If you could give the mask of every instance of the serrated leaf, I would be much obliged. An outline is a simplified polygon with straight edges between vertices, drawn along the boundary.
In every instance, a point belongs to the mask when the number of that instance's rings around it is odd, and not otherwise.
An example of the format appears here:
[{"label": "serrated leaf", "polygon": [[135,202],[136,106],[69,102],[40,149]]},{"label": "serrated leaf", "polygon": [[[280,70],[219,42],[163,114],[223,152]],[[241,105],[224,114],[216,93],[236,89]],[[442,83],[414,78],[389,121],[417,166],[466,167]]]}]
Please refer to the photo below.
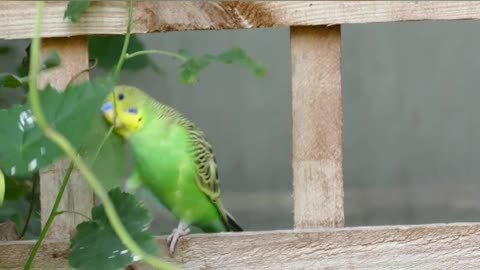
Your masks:
[{"label": "serrated leaf", "polygon": [[81,16],[91,4],[91,0],[70,0],[68,4],[67,8],[64,14],[64,19],[67,18],[71,20],[73,22],[77,22]]},{"label": "serrated leaf", "polygon": [[[70,246],[69,265],[77,269],[102,269],[107,270],[122,269],[134,261],[134,255],[131,254],[115,233],[106,215],[103,205],[100,205],[92,209],[92,221],[87,221],[82,223],[77,226],[77,232],[70,242]],[[131,236],[142,249],[153,255],[158,253],[159,248],[152,234],[148,231],[152,218],[150,214],[140,201],[129,193],[121,192],[119,188],[115,188],[108,193],[119,215],[122,222]]]},{"label": "serrated leaf", "polygon": [[[110,36],[91,36],[89,39],[89,54],[91,58],[95,58],[98,60],[97,65],[103,69],[110,70],[116,66],[121,53],[125,35],[112,35]],[[122,70],[136,71],[150,66],[154,71],[158,72],[160,69],[151,59],[148,55],[142,55],[126,60]],[[145,46],[141,40],[135,35],[131,35],[128,50],[128,52],[145,50]]]},{"label": "serrated leaf", "polygon": [[[0,110],[0,122],[3,126],[0,130],[0,167],[7,176],[28,176],[38,169],[46,167],[64,155],[63,151],[45,136],[37,125],[29,104],[24,105],[17,105],[7,110]],[[109,80],[93,82],[89,81],[78,85],[70,86],[61,94],[49,85],[39,93],[40,99],[45,116],[50,125],[66,137],[74,147],[78,148],[85,140],[90,129],[93,117],[98,114],[99,109],[106,96],[112,89],[114,84]]]},{"label": "serrated leaf", "polygon": [[102,116],[98,114],[98,117],[94,117],[92,124],[91,131],[84,146],[82,146],[81,155],[91,167],[95,174],[102,183],[105,189],[109,190],[113,188],[121,186],[125,180],[128,172],[128,157],[126,153],[123,140],[115,133],[111,133],[110,135],[103,145],[99,153],[98,150],[108,132],[110,127]]},{"label": "serrated leaf", "polygon": [[22,86],[26,83],[26,80],[23,79],[13,74],[7,73],[0,73],[0,87],[11,88],[18,88]]},{"label": "serrated leaf", "polygon": [[180,74],[180,78],[181,82],[188,84],[190,84],[198,81],[198,77],[200,72],[201,71],[209,65],[212,59],[210,56],[206,56],[195,59],[197,58],[191,58],[189,59],[181,65],[182,70]]},{"label": "serrated leaf", "polygon": [[244,66],[244,67],[252,69],[257,76],[258,77],[262,78],[265,74],[265,68],[261,65],[257,63],[254,59],[247,55],[245,51],[243,49],[239,48],[232,48],[232,49],[228,51],[217,56],[216,59],[223,62],[227,64],[238,64]]},{"label": "serrated leaf", "polygon": [[53,50],[45,59],[43,63],[43,67],[46,69],[48,69],[56,67],[60,65],[61,64],[61,60],[60,56],[56,50]]},{"label": "serrated leaf", "polygon": [[193,83],[198,81],[199,73],[207,67],[210,63],[214,61],[221,62],[227,64],[236,64],[253,70],[253,71],[258,78],[263,78],[266,72],[265,68],[254,60],[254,59],[247,55],[243,49],[239,48],[233,48],[226,52],[222,53],[218,55],[209,55],[209,54],[199,57],[195,57],[189,52],[185,50],[180,50],[179,54],[186,58],[186,60],[181,66],[181,70],[179,78],[182,83],[189,84]]}]

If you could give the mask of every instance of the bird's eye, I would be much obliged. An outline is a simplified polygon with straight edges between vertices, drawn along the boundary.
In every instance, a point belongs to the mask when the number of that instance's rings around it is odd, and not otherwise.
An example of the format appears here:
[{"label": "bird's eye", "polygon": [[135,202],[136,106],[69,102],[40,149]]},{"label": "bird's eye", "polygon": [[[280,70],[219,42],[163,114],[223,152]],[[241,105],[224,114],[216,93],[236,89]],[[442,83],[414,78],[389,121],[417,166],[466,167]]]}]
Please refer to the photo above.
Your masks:
[{"label": "bird's eye", "polygon": [[118,95],[118,99],[121,100],[125,99],[124,98],[124,93],[123,95],[122,93]]}]

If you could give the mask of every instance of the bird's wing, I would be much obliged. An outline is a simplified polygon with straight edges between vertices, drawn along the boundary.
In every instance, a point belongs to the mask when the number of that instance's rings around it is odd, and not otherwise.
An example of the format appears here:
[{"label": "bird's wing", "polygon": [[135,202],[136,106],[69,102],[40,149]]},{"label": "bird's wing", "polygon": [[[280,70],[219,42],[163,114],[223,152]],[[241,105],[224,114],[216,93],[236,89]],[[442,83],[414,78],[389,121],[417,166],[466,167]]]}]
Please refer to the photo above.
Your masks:
[{"label": "bird's wing", "polygon": [[197,130],[190,130],[190,136],[193,142],[194,148],[194,157],[197,170],[196,183],[200,190],[210,199],[217,209],[221,216],[224,224],[231,231],[241,231],[243,230],[237,223],[230,213],[228,213],[224,207],[220,197],[220,189],[217,164],[212,147],[205,138],[202,132]]},{"label": "bird's wing", "polygon": [[215,203],[220,197],[220,189],[216,159],[215,158],[212,147],[204,137],[201,131],[190,130],[190,136],[193,143],[194,151],[193,151],[195,163],[197,170],[197,174],[196,181],[197,185],[201,191],[207,195],[207,197]]}]

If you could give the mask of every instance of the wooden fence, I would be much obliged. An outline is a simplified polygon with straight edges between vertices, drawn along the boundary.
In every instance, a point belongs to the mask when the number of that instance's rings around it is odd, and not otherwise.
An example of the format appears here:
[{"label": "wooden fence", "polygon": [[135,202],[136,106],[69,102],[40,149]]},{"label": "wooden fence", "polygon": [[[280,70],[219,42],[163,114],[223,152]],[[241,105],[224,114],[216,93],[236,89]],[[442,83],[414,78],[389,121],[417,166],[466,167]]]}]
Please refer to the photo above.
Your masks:
[{"label": "wooden fence", "polygon": [[[344,224],[344,199],[342,163],[341,34],[341,25],[351,23],[392,22],[422,20],[459,20],[480,18],[480,2],[447,1],[433,2],[426,1],[392,2],[382,1],[266,2],[169,2],[138,1],[135,5],[133,25],[133,33],[192,30],[233,29],[289,26],[291,37],[292,107],[294,226],[293,230],[192,235],[181,239],[174,258],[167,258],[188,269],[480,269],[480,223],[342,228]],[[72,76],[88,66],[88,52],[87,35],[125,33],[128,7],[126,2],[108,1],[95,3],[75,25],[62,19],[67,2],[48,1],[46,6],[43,27],[43,54],[55,47],[62,57],[62,67],[41,77],[43,83],[48,81],[60,88],[64,87]],[[68,241],[69,233],[81,220],[75,214],[57,217],[49,237],[38,253],[35,263],[37,268],[58,269],[67,268]],[[0,39],[13,39],[32,38],[36,10],[33,1],[0,1]],[[88,215],[94,203],[93,193],[77,173],[71,181],[60,208],[74,210]],[[53,168],[42,172],[41,191],[42,225],[46,220],[65,169],[65,162],[59,162]],[[33,247],[34,241],[0,242],[0,269],[21,268]],[[158,237],[163,249],[167,251],[165,237]],[[136,264],[135,269],[147,269],[142,264]]]}]

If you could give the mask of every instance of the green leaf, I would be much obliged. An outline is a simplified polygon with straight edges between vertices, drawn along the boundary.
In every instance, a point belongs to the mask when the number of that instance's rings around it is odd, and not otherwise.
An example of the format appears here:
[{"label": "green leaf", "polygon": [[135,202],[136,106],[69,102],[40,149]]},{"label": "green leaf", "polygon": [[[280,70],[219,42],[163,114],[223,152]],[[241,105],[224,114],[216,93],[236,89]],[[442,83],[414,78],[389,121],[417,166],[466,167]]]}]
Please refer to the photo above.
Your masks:
[{"label": "green leaf", "polygon": [[[63,151],[45,136],[38,126],[32,113],[29,104],[24,105],[17,105],[7,110],[0,110],[0,122],[3,126],[0,130],[0,167],[7,176],[28,176],[37,170],[45,167],[64,156]],[[81,84],[68,87],[64,93],[60,93],[50,86],[39,93],[40,99],[45,116],[50,125],[65,136],[76,149],[83,144],[91,126],[93,117],[98,114],[99,109],[106,96],[113,89],[113,83],[109,80],[92,82],[88,81]]]},{"label": "green leaf", "polygon": [[[102,269],[106,270],[123,269],[128,265],[135,261],[134,257],[120,240],[114,231],[106,215],[103,205],[100,205],[92,209],[92,221],[83,222],[77,226],[77,232],[70,242],[70,246],[69,265],[77,269]],[[152,219],[150,214],[141,202],[129,193],[121,192],[119,188],[115,188],[109,192],[110,196],[123,224],[132,237],[140,247],[150,254],[154,255],[158,253],[159,248],[152,234],[148,232]]]},{"label": "green leaf", "polygon": [[[17,226],[17,231],[20,232],[23,230],[29,212],[31,196],[32,196],[31,190],[32,181],[25,181],[20,183],[15,180],[5,176],[6,183],[5,196],[5,200],[3,204],[0,208],[0,223],[5,222],[9,220],[14,222]],[[34,200],[34,205],[31,218],[27,228],[26,234],[24,239],[38,239],[41,230],[40,221],[40,209],[39,190],[38,184],[33,198]],[[29,189],[25,192],[23,191],[12,198],[8,198],[16,191],[11,189],[12,182],[18,182],[15,184],[22,185],[21,189]]]},{"label": "green leaf", "polygon": [[180,74],[180,78],[181,82],[188,84],[190,84],[198,81],[198,77],[200,72],[201,71],[209,65],[212,59],[212,57],[208,56],[203,56],[205,57],[195,58],[191,58],[186,61],[181,67],[182,69]]},{"label": "green leaf", "polygon": [[[16,75],[8,73],[0,73],[0,87],[11,88],[17,88],[25,86],[28,86],[28,66],[21,64],[17,68],[17,73],[25,77],[20,77]],[[45,59],[43,62],[43,69],[48,69],[58,67],[61,63],[61,59],[57,51],[53,50]]]},{"label": "green leaf", "polygon": [[[112,35],[108,36],[91,36],[89,39],[89,56],[98,60],[97,65],[103,69],[110,70],[116,66],[121,53],[125,35]],[[148,55],[141,55],[125,61],[123,68],[123,70],[137,71],[149,67],[151,67],[154,71],[159,72],[159,67],[151,59]],[[145,46],[141,40],[135,35],[131,35],[128,50],[128,52],[145,50]]]},{"label": "green leaf", "polygon": [[252,70],[258,78],[264,78],[266,71],[265,67],[258,63],[252,58],[246,54],[244,50],[240,48],[233,48],[228,51],[217,55],[209,55],[209,54],[199,57],[195,58],[191,53],[185,50],[180,50],[179,54],[183,56],[187,59],[181,66],[181,70],[179,78],[182,83],[189,84],[193,83],[198,81],[199,73],[207,67],[210,63],[214,61],[221,62],[227,64],[236,64]]},{"label": "green leaf", "polygon": [[54,68],[60,65],[61,64],[61,60],[59,55],[57,51],[55,50],[53,50],[44,61],[43,63],[43,67],[46,69]]},{"label": "green leaf", "polygon": [[104,143],[100,151],[98,152],[99,147],[103,142],[105,137],[108,133],[110,127],[102,116],[99,115],[98,117],[94,117],[91,129],[91,132],[86,140],[86,144],[82,147],[81,154],[82,156],[91,167],[95,174],[102,183],[105,189],[109,190],[115,187],[121,186],[126,178],[128,171],[128,157],[126,153],[124,141],[116,133],[112,133]]},{"label": "green leaf", "polygon": [[67,8],[64,14],[64,19],[68,18],[73,22],[77,22],[81,16],[91,4],[91,0],[70,0],[68,4]]},{"label": "green leaf", "polygon": [[13,74],[7,73],[0,73],[0,87],[11,88],[18,88],[22,86],[27,83],[27,79],[21,78]]},{"label": "green leaf", "polygon": [[229,64],[237,64],[243,66],[243,67],[252,69],[258,78],[264,78],[266,71],[264,67],[258,63],[252,58],[246,54],[244,50],[240,48],[233,48],[228,51],[217,56],[216,59],[224,63]]},{"label": "green leaf", "polygon": [[5,180],[5,200],[11,201],[18,200],[23,198],[30,192],[32,188],[31,185],[31,181],[28,181],[16,179],[10,177],[6,177]]}]

